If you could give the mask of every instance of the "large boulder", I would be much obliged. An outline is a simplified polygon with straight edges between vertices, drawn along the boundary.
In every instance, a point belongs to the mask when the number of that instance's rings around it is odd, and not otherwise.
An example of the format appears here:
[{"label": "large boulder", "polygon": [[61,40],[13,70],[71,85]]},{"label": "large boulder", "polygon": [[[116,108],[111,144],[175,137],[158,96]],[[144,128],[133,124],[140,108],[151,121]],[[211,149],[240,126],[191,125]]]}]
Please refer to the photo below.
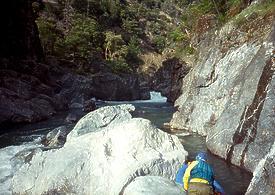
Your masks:
[{"label": "large boulder", "polygon": [[[178,109],[170,123],[173,128],[185,129],[208,136],[206,140],[208,149],[215,154],[218,155],[232,163],[253,172],[261,159],[269,152],[274,140],[275,116],[274,112],[275,98],[275,78],[274,73],[275,67],[274,58],[275,28],[273,16],[263,16],[251,17],[243,14],[241,17],[246,17],[249,19],[244,23],[238,25],[232,21],[228,23],[218,31],[206,33],[200,40],[196,46],[199,52],[198,61],[191,71],[183,80],[182,93],[175,103]],[[234,29],[239,28],[238,32]]]},{"label": "large boulder", "polygon": [[23,145],[17,146],[10,146],[3,148],[0,149],[1,158],[0,159],[0,189],[0,194],[3,195],[12,195],[11,189],[12,185],[12,178],[13,176],[19,169],[24,163],[29,163],[33,156],[36,152],[40,151],[40,146],[36,143],[32,142],[34,143],[28,143]]},{"label": "large boulder", "polygon": [[180,187],[172,181],[166,178],[157,176],[142,176],[134,179],[125,189],[123,193],[123,195],[185,195],[186,193],[184,192],[182,187]]},{"label": "large boulder", "polygon": [[47,119],[53,115],[56,111],[55,112],[54,106],[51,102],[44,98],[38,97],[34,97],[29,99],[25,99],[19,96],[21,95],[17,93],[8,89],[2,88],[0,88],[0,122],[11,123],[37,122],[38,121],[45,119]]},{"label": "large boulder", "polygon": [[52,150],[36,153],[30,162],[22,166],[18,172],[16,172],[12,180],[12,189],[13,193],[24,194],[41,194],[45,193],[66,194],[120,194],[129,183],[135,178],[139,176],[151,175],[162,176],[170,179],[174,179],[176,172],[180,165],[185,159],[187,153],[183,148],[177,137],[168,134],[158,129],[147,120],[140,118],[132,118],[128,111],[135,108],[130,105],[123,105],[121,106],[105,107],[90,113],[83,117],[68,136],[67,141],[63,147],[57,150]]}]

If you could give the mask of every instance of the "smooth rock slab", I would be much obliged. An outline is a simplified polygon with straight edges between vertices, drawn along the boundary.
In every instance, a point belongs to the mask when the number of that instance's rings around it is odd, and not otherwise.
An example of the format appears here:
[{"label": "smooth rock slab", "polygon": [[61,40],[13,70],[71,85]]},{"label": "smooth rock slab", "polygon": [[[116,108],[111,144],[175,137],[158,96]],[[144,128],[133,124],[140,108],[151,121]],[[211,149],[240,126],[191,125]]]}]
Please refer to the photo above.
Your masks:
[{"label": "smooth rock slab", "polygon": [[[187,154],[177,137],[168,134],[156,128],[149,120],[138,118],[131,118],[110,123],[108,122],[102,126],[100,120],[88,120],[87,114],[76,126],[72,133],[74,136],[67,140],[64,146],[57,150],[42,151],[33,156],[31,162],[24,164],[18,172],[14,176],[12,180],[12,193],[36,195],[46,193],[52,193],[79,194],[83,195],[88,194],[119,194],[135,177],[147,175],[151,175],[162,176],[173,180],[177,170],[182,162],[184,161]],[[116,116],[119,120],[125,113],[129,106],[116,106]],[[102,118],[108,118],[110,107],[100,109],[102,112],[95,111],[96,115],[106,115]],[[91,112],[88,116],[93,114]]]},{"label": "smooth rock slab", "polygon": [[262,195],[274,195],[275,191],[275,143],[274,143],[270,151],[265,157],[265,158],[261,160],[253,173],[253,177],[249,186],[247,190],[246,195],[255,195],[253,194]]},{"label": "smooth rock slab", "polygon": [[110,106],[106,106],[89,113],[79,120],[74,129],[68,134],[67,139],[71,139],[80,135],[86,134],[86,133],[100,130],[100,128],[105,127],[111,124],[122,123],[120,122],[126,121],[132,118],[131,114],[128,112],[131,112],[135,110],[134,106],[130,104],[123,104],[125,105]]},{"label": "smooth rock slab", "polygon": [[157,176],[144,176],[142,177],[138,177],[134,179],[134,181],[129,184],[125,189],[123,195],[185,195],[187,194],[172,181],[166,178],[161,177]]}]

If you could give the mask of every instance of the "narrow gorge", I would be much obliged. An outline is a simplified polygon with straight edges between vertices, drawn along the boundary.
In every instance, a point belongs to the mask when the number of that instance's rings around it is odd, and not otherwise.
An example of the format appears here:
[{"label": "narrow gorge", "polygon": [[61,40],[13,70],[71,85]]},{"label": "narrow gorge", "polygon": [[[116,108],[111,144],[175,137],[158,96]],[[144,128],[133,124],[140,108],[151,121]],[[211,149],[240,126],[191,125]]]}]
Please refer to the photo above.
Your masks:
[{"label": "narrow gorge", "polygon": [[262,194],[273,195],[275,191],[275,143],[275,18],[275,0],[224,0],[220,1],[196,0],[82,0],[12,0],[1,3],[2,34],[0,44],[0,194],[36,195],[43,194],[110,194],[123,195],[186,194],[174,181],[177,171],[184,161],[192,159],[199,150],[207,152],[214,167],[218,179],[226,190],[226,194],[235,195],[243,194],[250,195]]}]

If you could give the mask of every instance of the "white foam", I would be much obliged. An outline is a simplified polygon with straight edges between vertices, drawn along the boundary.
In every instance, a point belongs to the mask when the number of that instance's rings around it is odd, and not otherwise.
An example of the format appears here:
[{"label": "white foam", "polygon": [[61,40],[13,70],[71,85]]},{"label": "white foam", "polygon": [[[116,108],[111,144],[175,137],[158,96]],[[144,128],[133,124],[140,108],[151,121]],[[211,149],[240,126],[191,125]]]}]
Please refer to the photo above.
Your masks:
[{"label": "white foam", "polygon": [[30,143],[19,145],[21,146],[10,146],[3,148],[0,149],[0,195],[5,195],[12,194],[11,189],[11,181],[14,174],[23,164],[24,159],[20,159],[15,161],[13,160],[17,153],[21,151],[34,148],[38,148],[40,145],[35,144],[34,142],[30,142]]},{"label": "white foam", "polygon": [[150,99],[148,100],[143,100],[127,101],[104,101],[102,102],[111,103],[163,103],[167,102],[167,98],[163,96],[162,97],[160,92],[151,91],[150,94]]}]

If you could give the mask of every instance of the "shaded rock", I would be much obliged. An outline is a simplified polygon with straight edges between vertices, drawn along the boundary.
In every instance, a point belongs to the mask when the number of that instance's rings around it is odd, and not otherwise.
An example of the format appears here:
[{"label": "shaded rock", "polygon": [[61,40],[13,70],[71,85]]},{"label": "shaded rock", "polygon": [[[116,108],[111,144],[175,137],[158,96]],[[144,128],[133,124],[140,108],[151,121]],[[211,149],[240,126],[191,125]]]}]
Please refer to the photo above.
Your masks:
[{"label": "shaded rock", "polygon": [[182,83],[182,79],[186,76],[190,69],[187,64],[179,59],[180,58],[169,58],[164,60],[160,58],[158,65],[153,62],[147,64],[145,70],[142,70],[143,74],[140,75],[140,87],[144,92],[143,98],[149,99],[149,96],[145,94],[149,94],[149,91],[156,91],[160,92],[163,96],[167,97],[168,102],[173,102],[179,97],[181,90]]},{"label": "shaded rock", "polygon": [[[117,110],[116,119],[122,119],[123,115],[127,115],[125,109],[133,109],[130,105],[112,108],[108,107],[106,111],[101,107],[101,117],[97,110],[95,111],[102,121],[98,122],[93,120],[88,120],[87,115],[77,124],[72,132],[77,132],[79,134],[73,133],[62,148],[55,150],[45,151],[34,156],[33,157],[30,164],[24,164],[20,169],[13,177],[12,182],[12,193],[23,193],[28,191],[28,194],[58,193],[97,194],[118,194],[122,193],[125,187],[138,176],[152,175],[161,176],[170,179],[174,179],[176,172],[180,165],[185,159],[187,153],[183,148],[178,138],[161,131],[151,124],[149,120],[138,118],[129,118],[126,120],[117,120],[117,124],[108,118],[110,109]],[[106,122],[103,121],[106,117]],[[86,124],[83,123],[86,119]],[[102,126],[103,122],[106,125]]]},{"label": "shaded rock", "polygon": [[96,108],[96,104],[94,100],[89,100],[84,102],[84,106],[83,111],[86,112],[90,112],[95,110]]},{"label": "shaded rock", "polygon": [[38,98],[33,98],[29,100],[25,100],[19,97],[18,94],[11,91],[7,89],[1,88],[0,89],[0,122],[15,122],[19,123],[26,122],[35,122],[41,120],[46,119],[53,115],[55,112],[53,107],[52,106],[47,100]]},{"label": "shaded rock", "polygon": [[76,113],[69,113],[65,120],[66,122],[71,123],[75,123],[78,119],[78,117]]},{"label": "shaded rock", "polygon": [[[40,42],[38,29],[35,20],[37,16],[34,12],[34,10],[32,6],[33,0],[20,1],[14,0],[6,2],[1,2],[1,18],[1,23],[3,27],[2,31],[2,35],[0,40],[0,57],[6,57],[10,58],[12,57],[22,59],[22,58],[26,59],[28,58],[35,59],[39,59],[43,58],[43,50]],[[40,7],[42,2],[39,2]]]},{"label": "shaded rock", "polygon": [[57,94],[53,96],[54,102],[53,100],[54,107],[57,111],[61,111],[68,110],[68,103],[66,99],[62,96],[59,94]]},{"label": "shaded rock", "polygon": [[68,107],[71,108],[83,108],[83,105],[79,103],[73,103]]},{"label": "shaded rock", "polygon": [[145,176],[141,177],[138,177],[133,180],[125,189],[123,195],[172,195],[183,195],[187,194],[172,181],[166,178],[161,177],[157,176]]},{"label": "shaded rock", "polygon": [[139,80],[137,75],[130,75],[126,74],[118,75],[110,73],[105,73],[103,74],[98,74],[93,76],[94,85],[93,83],[93,85],[95,90],[93,94],[97,99],[106,100],[129,100],[127,101],[141,99],[141,93],[139,85]]},{"label": "shaded rock", "polygon": [[157,71],[152,79],[151,84],[151,88],[155,90],[156,91],[160,91],[162,95],[167,97],[168,102],[173,102],[180,96],[182,84],[182,80],[188,73],[190,69],[186,63],[181,61],[180,59],[173,57],[175,58],[170,58],[162,62],[162,67]]},{"label": "shaded rock", "polygon": [[86,77],[78,75],[69,74],[65,74],[61,80],[61,84],[62,88],[59,94],[66,98],[67,102],[84,104],[84,102],[89,100],[93,97],[103,100],[136,100],[141,98],[141,92],[139,86],[139,81],[137,76],[133,75],[118,75],[110,73],[99,73],[90,77]]}]

